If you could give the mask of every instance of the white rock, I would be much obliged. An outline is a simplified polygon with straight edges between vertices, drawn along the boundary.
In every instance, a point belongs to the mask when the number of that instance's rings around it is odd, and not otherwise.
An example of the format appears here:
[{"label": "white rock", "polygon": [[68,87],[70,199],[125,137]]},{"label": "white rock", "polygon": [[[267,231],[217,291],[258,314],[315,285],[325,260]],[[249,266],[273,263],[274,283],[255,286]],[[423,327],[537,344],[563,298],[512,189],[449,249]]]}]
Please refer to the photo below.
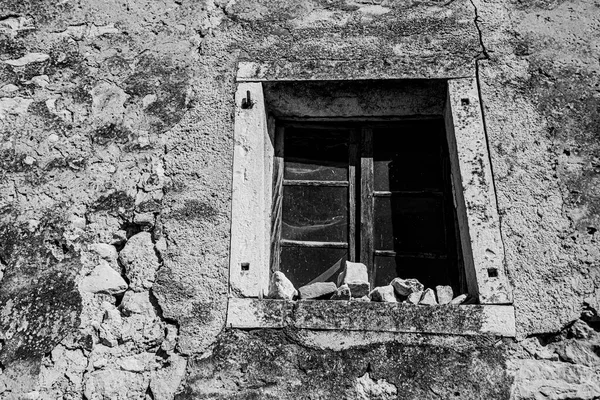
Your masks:
[{"label": "white rock", "polygon": [[59,136],[57,134],[53,133],[47,137],[47,139],[50,143],[54,143],[58,141],[59,140]]},{"label": "white rock", "polygon": [[168,365],[166,368],[160,369],[152,373],[150,381],[150,389],[155,400],[172,400],[179,385],[184,377],[187,363],[186,359],[176,354],[170,354],[168,360]]},{"label": "white rock", "polygon": [[49,79],[48,75],[41,75],[31,78],[30,82],[40,87],[45,88],[49,83]]},{"label": "white rock", "polygon": [[412,293],[417,292],[424,290],[424,286],[416,279],[410,279],[394,278],[390,284],[392,286],[393,286],[397,293],[402,296],[408,296]]},{"label": "white rock", "polygon": [[103,82],[92,89],[91,93],[92,97],[92,115],[101,123],[107,124],[112,123],[120,123],[123,117],[125,110],[124,104],[129,96],[119,87],[111,83]]},{"label": "white rock", "polygon": [[0,22],[0,32],[5,33],[13,37],[17,35],[20,31],[27,30],[31,30],[35,29],[34,19],[30,17],[21,16],[17,17],[11,17],[3,18]]},{"label": "white rock", "polygon": [[134,372],[142,372],[148,369],[152,362],[154,358],[154,354],[150,353],[142,353],[123,358],[118,361],[118,365],[122,370]]},{"label": "white rock", "polygon": [[119,258],[125,269],[125,274],[129,280],[131,289],[138,291],[151,288],[155,279],[156,272],[159,267],[159,262],[154,247],[150,232],[140,232],[129,239],[123,249],[119,254]]},{"label": "white rock", "polygon": [[372,301],[383,302],[397,302],[394,288],[390,285],[387,286],[377,287],[368,295]]},{"label": "white rock", "polygon": [[104,370],[97,370],[87,374],[85,383],[84,394],[87,399],[109,399],[114,400],[137,399],[141,399],[145,398],[145,392],[149,383],[148,378],[143,374],[114,369],[108,369]]},{"label": "white rock", "polygon": [[451,286],[445,285],[439,285],[435,287],[438,302],[440,305],[447,304],[451,302],[454,296],[452,295],[454,294],[452,289]]},{"label": "white rock", "polygon": [[148,291],[139,292],[127,291],[123,297],[122,301],[119,307],[122,311],[124,315],[138,314],[142,314],[147,316],[152,317],[156,315],[155,309],[150,300],[150,295]]},{"label": "white rock", "polygon": [[356,379],[355,388],[358,396],[355,398],[362,400],[370,399],[385,400],[390,400],[397,399],[397,387],[392,383],[387,382],[385,379],[380,379],[376,381],[370,377],[369,373],[367,371],[364,375]]},{"label": "white rock", "polygon": [[92,251],[99,255],[101,258],[106,260],[110,262],[114,262],[118,259],[118,254],[116,248],[110,244],[100,243],[89,244],[88,248]]},{"label": "white rock", "polygon": [[4,119],[8,114],[17,115],[22,115],[26,113],[29,107],[33,101],[33,99],[28,99],[20,97],[13,97],[11,98],[0,98],[0,119]]},{"label": "white rock", "polygon": [[337,291],[337,287],[335,283],[331,282],[319,282],[308,285],[306,285],[298,289],[300,298],[303,299],[314,299],[326,296],[331,295]]},{"label": "white rock", "polygon": [[467,294],[462,294],[458,296],[451,300],[449,304],[455,305],[459,305],[461,304],[465,301],[468,296]]},{"label": "white rock", "polygon": [[101,260],[99,265],[88,275],[83,279],[80,285],[80,290],[86,292],[97,293],[118,294],[124,292],[127,288],[127,284],[123,278],[105,261]]},{"label": "white rock", "polygon": [[417,291],[419,292],[414,292],[409,295],[408,296],[406,301],[411,304],[419,304],[420,301],[423,294],[423,291]]},{"label": "white rock", "polygon": [[11,60],[7,60],[4,62],[14,67],[21,67],[30,64],[30,63],[43,62],[50,58],[48,54],[40,53],[29,53],[24,56],[18,59]]},{"label": "white rock", "polygon": [[292,300],[298,293],[291,281],[286,277],[284,273],[280,271],[277,271],[272,274],[269,288],[268,297],[274,299]]},{"label": "white rock", "polygon": [[2,86],[0,89],[1,90],[7,93],[11,93],[19,90],[19,87],[16,85],[12,84],[9,84]]},{"label": "white rock", "polygon": [[424,291],[420,301],[419,304],[424,305],[436,305],[438,304],[436,300],[435,294],[433,290],[429,288]]},{"label": "white rock", "polygon": [[350,289],[352,297],[356,298],[366,296],[370,293],[370,286],[368,274],[368,270],[365,264],[346,261],[344,270],[338,277],[338,286],[347,285]]},{"label": "white rock", "polygon": [[33,165],[35,163],[36,159],[30,156],[26,156],[23,162],[28,165]]}]

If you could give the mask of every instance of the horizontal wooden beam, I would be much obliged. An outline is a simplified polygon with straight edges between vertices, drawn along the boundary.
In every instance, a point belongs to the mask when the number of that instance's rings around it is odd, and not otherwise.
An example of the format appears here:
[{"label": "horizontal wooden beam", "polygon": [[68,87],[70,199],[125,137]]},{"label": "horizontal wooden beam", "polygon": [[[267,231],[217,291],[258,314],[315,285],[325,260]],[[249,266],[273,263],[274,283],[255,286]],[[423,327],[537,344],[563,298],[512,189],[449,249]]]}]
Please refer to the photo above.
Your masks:
[{"label": "horizontal wooden beam", "polygon": [[412,258],[435,259],[447,259],[447,255],[445,254],[428,253],[422,252],[408,252],[385,250],[375,250],[374,253],[377,256],[399,257]]},{"label": "horizontal wooden beam", "polygon": [[348,248],[348,242],[328,242],[310,241],[284,240],[279,241],[281,246],[290,246],[310,248]]},{"label": "horizontal wooden beam", "polygon": [[328,181],[306,180],[284,180],[283,183],[284,186],[317,186],[321,187],[325,186],[330,187],[348,187],[349,185],[348,181]]}]

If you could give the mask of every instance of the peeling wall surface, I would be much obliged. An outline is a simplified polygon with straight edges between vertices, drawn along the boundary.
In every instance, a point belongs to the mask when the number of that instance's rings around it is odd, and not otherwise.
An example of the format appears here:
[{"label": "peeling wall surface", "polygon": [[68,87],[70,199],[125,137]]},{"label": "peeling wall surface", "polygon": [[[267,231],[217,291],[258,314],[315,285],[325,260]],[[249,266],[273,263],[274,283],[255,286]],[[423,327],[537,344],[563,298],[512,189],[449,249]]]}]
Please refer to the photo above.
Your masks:
[{"label": "peeling wall surface", "polygon": [[[0,0],[0,399],[598,399],[600,391],[600,0],[468,0],[432,1],[386,0]],[[240,330],[226,327],[230,233],[235,78],[239,62],[258,63],[263,80],[434,79],[476,76],[478,82],[495,185],[507,271],[513,287],[517,337],[430,335],[417,333],[326,331],[293,328]]]}]

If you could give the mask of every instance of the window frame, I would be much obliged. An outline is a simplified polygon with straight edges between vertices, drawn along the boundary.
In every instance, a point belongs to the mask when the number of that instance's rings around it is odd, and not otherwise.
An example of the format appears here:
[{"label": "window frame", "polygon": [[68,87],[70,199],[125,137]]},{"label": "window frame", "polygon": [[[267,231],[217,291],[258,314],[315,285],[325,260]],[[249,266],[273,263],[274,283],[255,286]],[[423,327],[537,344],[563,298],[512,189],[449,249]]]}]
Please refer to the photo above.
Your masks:
[{"label": "window frame", "polygon": [[[442,116],[404,116],[384,120],[376,117],[343,121],[319,118],[278,118],[275,122],[275,152],[274,165],[272,227],[270,268],[271,272],[280,270],[280,257],[281,247],[310,247],[328,249],[347,249],[346,259],[353,262],[361,262],[368,267],[371,288],[376,286],[377,274],[376,257],[380,257],[439,258],[447,259],[458,265],[453,265],[456,287],[454,292],[463,293],[467,291],[458,244],[447,242],[458,236],[454,230],[457,225],[457,221],[452,192],[447,145],[445,131]],[[441,187],[435,190],[425,189],[417,191],[402,189],[387,191],[376,190],[374,161],[375,163],[374,134],[379,129],[399,129],[414,128],[414,122],[427,124],[430,120],[428,129],[433,129],[435,134],[440,134],[440,161],[438,173],[442,176]],[[375,222],[376,198],[386,198],[394,195],[403,198],[410,197],[418,199],[436,197],[442,198],[444,241],[449,247],[444,255],[425,251],[401,252],[377,249],[375,243]],[[304,241],[288,240],[281,237],[283,207],[280,199],[286,187],[308,186],[323,187],[348,187],[348,195],[348,239],[343,242]],[[282,177],[286,162],[285,138],[287,130],[296,128],[310,130],[343,131],[348,133],[347,141],[348,149],[347,180],[332,181],[318,180],[298,181]],[[342,267],[338,261],[332,268],[325,269],[311,281],[306,284],[327,280]]]},{"label": "window frame", "polygon": [[[488,321],[495,319],[508,327],[500,329],[503,336],[514,336],[514,310],[512,306],[512,288],[507,276],[492,174],[476,80],[472,78],[447,79],[447,97],[443,115],[445,120],[456,205],[461,247],[468,291],[479,298],[479,307],[489,314]],[[230,311],[227,321],[227,325],[244,327],[248,324],[242,320],[249,315],[258,315],[256,299],[261,299],[267,294],[270,274],[271,230],[273,208],[272,193],[273,172],[278,168],[274,155],[275,131],[274,119],[269,117],[265,105],[262,81],[255,77],[238,77],[235,99],[233,180],[232,185],[232,218],[229,277],[230,285]],[[243,318],[239,314],[240,307],[249,307],[250,314]],[[243,100],[252,104],[251,108],[241,107]]]}]

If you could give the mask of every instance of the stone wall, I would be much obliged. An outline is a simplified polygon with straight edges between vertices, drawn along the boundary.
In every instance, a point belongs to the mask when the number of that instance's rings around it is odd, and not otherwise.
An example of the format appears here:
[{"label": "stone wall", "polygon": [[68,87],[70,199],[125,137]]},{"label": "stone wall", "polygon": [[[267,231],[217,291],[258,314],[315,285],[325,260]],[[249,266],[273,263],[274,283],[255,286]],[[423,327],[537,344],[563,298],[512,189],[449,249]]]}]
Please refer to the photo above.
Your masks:
[{"label": "stone wall", "polygon": [[[216,398],[481,399],[600,398],[600,63],[600,2],[592,0],[555,1],[461,0],[440,1],[264,0],[119,0],[0,0],[0,368],[0,399],[171,399]],[[361,332],[328,332],[292,329],[244,331],[226,328],[235,76],[239,60],[265,64],[264,78],[333,79],[438,78],[477,75],[481,92],[508,271],[514,285],[517,339]]]}]

